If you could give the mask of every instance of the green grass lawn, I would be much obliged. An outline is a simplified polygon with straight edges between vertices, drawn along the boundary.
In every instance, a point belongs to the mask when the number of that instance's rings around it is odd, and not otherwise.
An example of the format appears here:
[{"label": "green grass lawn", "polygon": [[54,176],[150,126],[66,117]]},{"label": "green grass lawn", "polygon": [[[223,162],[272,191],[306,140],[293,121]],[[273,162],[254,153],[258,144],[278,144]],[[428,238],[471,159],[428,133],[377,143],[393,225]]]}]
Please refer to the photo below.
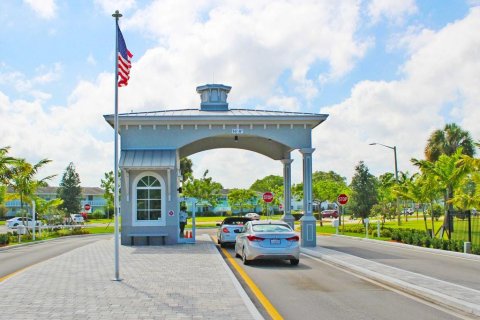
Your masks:
[{"label": "green grass lawn", "polygon": [[6,223],[6,221],[0,221],[0,225],[5,225]]},{"label": "green grass lawn", "polygon": [[114,223],[114,219],[88,219],[87,224],[108,224],[108,223],[112,224]]}]

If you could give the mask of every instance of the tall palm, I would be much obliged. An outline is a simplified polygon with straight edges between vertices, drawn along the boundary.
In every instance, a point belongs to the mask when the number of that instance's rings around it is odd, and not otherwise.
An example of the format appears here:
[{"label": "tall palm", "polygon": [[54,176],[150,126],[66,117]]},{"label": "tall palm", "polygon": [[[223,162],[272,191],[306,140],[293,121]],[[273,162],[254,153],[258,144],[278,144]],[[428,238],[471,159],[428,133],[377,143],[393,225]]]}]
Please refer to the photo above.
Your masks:
[{"label": "tall palm", "polygon": [[468,131],[462,130],[455,122],[450,124],[446,124],[443,130],[435,130],[430,136],[424,151],[426,159],[433,162],[437,161],[442,154],[449,155],[453,155],[459,147],[463,147],[463,153],[472,157],[475,153],[475,144]]},{"label": "tall palm", "polygon": [[10,166],[15,159],[13,157],[9,157],[8,154],[10,147],[6,146],[8,147],[0,148],[0,185],[4,185],[8,183],[8,180],[10,176]]},{"label": "tall palm", "polygon": [[[458,165],[458,161],[462,159],[462,149],[460,146],[453,155],[449,156],[444,154],[440,155],[439,159],[435,163],[425,160],[411,159],[412,163],[420,168],[424,174],[429,175],[437,181],[444,191],[445,214],[444,229],[449,230],[447,227],[449,222],[449,216],[448,211],[453,211],[453,205],[450,200],[454,197],[453,191],[460,185],[460,183],[467,173],[468,172]],[[450,232],[447,232],[448,237],[450,238]]]},{"label": "tall palm", "polygon": [[13,163],[10,184],[14,192],[13,196],[21,201],[20,202],[23,222],[25,219],[25,212],[23,209],[26,201],[32,201],[38,187],[47,186],[47,181],[55,176],[54,174],[38,180],[35,178],[40,168],[52,161],[50,160],[44,159],[33,165],[29,163],[24,159],[16,159]]}]

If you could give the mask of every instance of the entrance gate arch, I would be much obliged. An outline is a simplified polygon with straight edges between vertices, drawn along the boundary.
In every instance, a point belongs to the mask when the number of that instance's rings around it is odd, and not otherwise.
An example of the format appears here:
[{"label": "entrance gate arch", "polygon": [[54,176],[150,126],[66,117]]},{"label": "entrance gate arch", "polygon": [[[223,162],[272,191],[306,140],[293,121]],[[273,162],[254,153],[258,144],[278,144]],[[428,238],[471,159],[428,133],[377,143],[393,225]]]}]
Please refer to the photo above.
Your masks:
[{"label": "entrance gate arch", "polygon": [[[282,219],[293,226],[294,218],[291,213],[291,152],[298,149],[303,156],[304,214],[301,220],[301,245],[307,247],[316,246],[315,220],[312,210],[312,155],[314,151],[311,144],[311,131],[329,116],[322,114],[244,109],[229,109],[226,99],[231,88],[217,83],[196,87],[202,101],[199,109],[166,110],[150,112],[133,112],[118,115],[121,153],[119,164],[121,171],[121,188],[122,192],[121,207],[122,225],[121,244],[130,244],[132,235],[139,238],[136,243],[142,242],[175,244],[180,242],[178,225],[179,201],[178,189],[180,184],[180,159],[199,152],[217,148],[234,148],[248,150],[262,154],[283,164],[284,189],[284,215]],[[160,192],[152,193],[160,199],[144,192],[135,182],[147,172],[152,172],[164,182],[159,188]],[[160,217],[154,220],[144,218],[157,215],[144,214],[152,210],[158,213],[160,203]],[[104,115],[105,120],[113,127],[114,115]]]}]

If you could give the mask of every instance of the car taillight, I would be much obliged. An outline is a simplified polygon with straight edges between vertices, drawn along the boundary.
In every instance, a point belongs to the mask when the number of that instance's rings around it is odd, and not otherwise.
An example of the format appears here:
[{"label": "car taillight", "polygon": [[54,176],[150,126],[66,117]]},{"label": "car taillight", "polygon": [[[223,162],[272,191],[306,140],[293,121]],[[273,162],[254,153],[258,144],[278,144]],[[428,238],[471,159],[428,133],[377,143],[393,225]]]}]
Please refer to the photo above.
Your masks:
[{"label": "car taillight", "polygon": [[299,241],[299,236],[295,235],[295,236],[287,238],[285,239],[288,241]]},{"label": "car taillight", "polygon": [[253,242],[256,241],[262,241],[265,239],[263,238],[252,235],[248,235],[247,238],[248,240]]},{"label": "car taillight", "polygon": [[229,233],[231,232],[227,229],[229,228],[224,227],[222,230],[223,233]]}]

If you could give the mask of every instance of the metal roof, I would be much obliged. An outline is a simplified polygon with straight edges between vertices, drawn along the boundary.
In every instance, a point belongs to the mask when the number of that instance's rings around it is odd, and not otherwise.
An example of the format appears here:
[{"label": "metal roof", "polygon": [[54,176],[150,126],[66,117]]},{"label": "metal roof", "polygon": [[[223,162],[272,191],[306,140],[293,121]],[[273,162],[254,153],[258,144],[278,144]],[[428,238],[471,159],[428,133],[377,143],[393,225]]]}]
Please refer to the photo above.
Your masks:
[{"label": "metal roof", "polygon": [[143,112],[139,112],[123,113],[118,116],[125,117],[168,117],[183,116],[187,117],[194,116],[211,116],[215,117],[222,116],[282,116],[292,117],[290,116],[327,116],[322,114],[307,113],[301,112],[273,111],[267,110],[245,109],[230,109],[226,111],[208,111],[197,109],[179,109],[175,110],[166,110]]},{"label": "metal roof", "polygon": [[173,150],[122,150],[119,163],[119,168],[126,168],[133,169],[137,168],[142,169],[151,168],[160,169],[158,168],[174,169],[176,160],[176,152]]}]

